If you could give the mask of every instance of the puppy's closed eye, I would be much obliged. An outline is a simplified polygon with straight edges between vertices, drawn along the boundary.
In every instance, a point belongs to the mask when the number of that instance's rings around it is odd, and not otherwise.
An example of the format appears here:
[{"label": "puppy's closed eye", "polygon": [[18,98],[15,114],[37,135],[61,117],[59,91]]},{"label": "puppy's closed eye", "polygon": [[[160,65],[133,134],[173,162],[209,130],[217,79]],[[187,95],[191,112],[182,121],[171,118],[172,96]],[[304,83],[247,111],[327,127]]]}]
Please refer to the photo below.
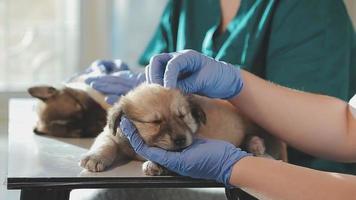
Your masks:
[{"label": "puppy's closed eye", "polygon": [[187,115],[186,114],[180,113],[178,113],[177,117],[181,119],[185,119],[183,118]]},{"label": "puppy's closed eye", "polygon": [[152,123],[158,125],[162,123],[164,121],[160,119],[155,119],[157,120],[154,120],[150,122],[147,123]]}]

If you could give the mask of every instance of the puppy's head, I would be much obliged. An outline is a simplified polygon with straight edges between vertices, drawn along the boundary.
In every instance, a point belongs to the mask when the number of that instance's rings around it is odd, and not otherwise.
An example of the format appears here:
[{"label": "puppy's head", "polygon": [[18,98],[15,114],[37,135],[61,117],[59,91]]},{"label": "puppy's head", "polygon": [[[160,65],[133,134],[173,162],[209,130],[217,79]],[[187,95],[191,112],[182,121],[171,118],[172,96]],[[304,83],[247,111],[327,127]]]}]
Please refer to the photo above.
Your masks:
[{"label": "puppy's head", "polygon": [[40,99],[36,107],[37,108],[38,120],[33,132],[38,134],[65,137],[93,137],[100,133],[105,125],[106,112],[84,92],[69,88],[56,89],[56,88],[49,86],[36,86],[28,89],[29,94],[34,97]]},{"label": "puppy's head", "polygon": [[116,134],[121,116],[124,115],[134,123],[144,141],[149,145],[163,148],[167,150],[177,150],[182,149],[188,146],[192,143],[194,134],[196,133],[200,126],[206,122],[206,117],[204,112],[199,105],[194,102],[193,96],[184,95],[177,90],[168,89],[156,84],[143,84],[138,87],[127,94],[109,111],[108,120],[108,124],[110,131],[114,134]]}]

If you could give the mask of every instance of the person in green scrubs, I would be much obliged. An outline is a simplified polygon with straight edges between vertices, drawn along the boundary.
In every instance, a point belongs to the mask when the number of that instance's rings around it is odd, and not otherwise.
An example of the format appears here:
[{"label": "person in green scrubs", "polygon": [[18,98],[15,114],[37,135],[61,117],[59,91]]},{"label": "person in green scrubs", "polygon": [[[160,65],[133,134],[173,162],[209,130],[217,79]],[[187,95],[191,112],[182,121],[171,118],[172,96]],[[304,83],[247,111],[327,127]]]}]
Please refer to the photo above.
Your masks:
[{"label": "person in green scrubs", "polygon": [[[170,0],[166,6],[159,25],[151,41],[139,60],[140,65],[147,65],[151,57],[157,54],[165,52],[173,52],[185,49],[193,49],[213,58],[233,64],[265,79],[281,85],[300,90],[333,96],[348,101],[356,92],[356,38],[354,29],[345,7],[343,1],[327,0],[290,0],[286,1],[270,0],[241,0],[238,11],[228,24],[224,32],[219,31],[222,19],[222,4],[217,0]],[[314,158],[310,156],[289,148],[289,162],[321,170],[328,170],[345,173],[356,174],[356,164],[342,164]]]},{"label": "person in green scrubs", "polygon": [[[146,49],[140,58],[139,63],[144,66],[148,64],[151,57],[157,54],[165,52],[173,52],[185,49],[193,49],[213,58],[233,64],[246,70],[260,77],[284,86],[306,91],[334,96],[347,101],[356,93],[356,39],[355,32],[342,0],[240,0],[170,0],[165,8],[158,27]],[[224,192],[220,190],[158,189],[153,190],[147,189],[103,189],[89,193],[93,191],[85,191],[88,197],[83,197],[83,192],[76,196],[75,191],[70,194],[76,199],[106,199],[130,198],[135,199],[186,199],[215,199],[224,198]],[[314,158],[293,149],[289,149],[289,162],[316,169],[345,173],[356,174],[356,164],[343,164]],[[238,9],[234,11],[228,3],[238,3]],[[119,93],[112,91],[114,95]]]}]

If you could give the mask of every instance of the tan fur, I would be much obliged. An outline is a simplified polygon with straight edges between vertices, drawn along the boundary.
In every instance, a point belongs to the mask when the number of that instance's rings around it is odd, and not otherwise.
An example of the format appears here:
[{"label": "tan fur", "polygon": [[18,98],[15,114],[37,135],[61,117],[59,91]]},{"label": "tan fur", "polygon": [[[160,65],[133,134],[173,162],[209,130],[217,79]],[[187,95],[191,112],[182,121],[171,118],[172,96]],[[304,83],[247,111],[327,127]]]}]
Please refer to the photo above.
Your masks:
[{"label": "tan fur", "polygon": [[38,134],[60,137],[96,137],[102,130],[106,123],[106,111],[84,91],[74,89],[66,87],[58,89],[50,86],[43,85],[29,88],[28,91],[30,95],[39,99],[38,103],[36,107],[38,118],[34,132]]},{"label": "tan fur", "polygon": [[[126,157],[143,160],[135,154],[126,138],[122,135],[118,125],[122,115],[126,116],[133,122],[141,136],[149,146],[157,146],[169,150],[178,150],[189,146],[193,141],[193,137],[201,137],[225,140],[237,146],[246,146],[248,150],[254,150],[263,156],[266,152],[272,155],[275,159],[280,159],[284,151],[282,143],[266,133],[242,116],[235,107],[226,101],[211,99],[195,95],[184,95],[177,90],[168,89],[155,84],[142,84],[127,94],[109,110],[107,125],[102,133],[98,137],[88,153],[82,159],[80,165],[85,168],[91,171],[101,171],[110,166],[116,158]],[[157,165],[150,163],[143,166],[152,166],[152,170],[144,168],[144,172],[149,175],[157,175],[166,174],[159,170]],[[177,138],[185,138],[184,142],[177,143]]]}]

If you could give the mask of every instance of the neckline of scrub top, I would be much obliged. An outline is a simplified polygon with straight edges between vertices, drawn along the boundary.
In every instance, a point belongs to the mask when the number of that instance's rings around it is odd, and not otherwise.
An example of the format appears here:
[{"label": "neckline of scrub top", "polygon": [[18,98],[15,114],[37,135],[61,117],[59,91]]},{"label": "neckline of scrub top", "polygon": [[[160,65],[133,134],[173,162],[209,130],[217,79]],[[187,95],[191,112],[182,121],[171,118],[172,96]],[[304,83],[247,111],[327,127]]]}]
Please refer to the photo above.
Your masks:
[{"label": "neckline of scrub top", "polygon": [[[218,19],[215,25],[210,28],[207,32],[203,41],[202,50],[203,53],[216,59],[216,60],[220,60],[225,55],[227,50],[233,43],[233,42],[238,35],[242,33],[242,31],[246,26],[249,20],[253,17],[261,2],[259,1],[254,2],[247,0],[241,0],[240,7],[234,18],[230,22],[227,27],[226,31],[222,34],[220,34],[219,39],[214,38],[215,34],[218,30],[220,24],[221,16],[221,9],[218,9],[219,14]],[[274,3],[269,2],[267,6],[269,10]],[[246,43],[250,38],[250,33],[245,37]],[[240,55],[242,56],[241,63],[244,63],[244,58],[243,60],[244,55]],[[222,44],[217,45],[216,41]]]},{"label": "neckline of scrub top", "polygon": [[235,15],[231,20],[226,27],[225,31],[221,33],[219,32],[219,28],[221,24],[221,14],[222,16],[220,0],[217,6],[218,10],[217,14],[218,16],[214,25],[207,31],[203,41],[202,47],[202,51],[205,55],[213,57],[216,57],[219,53],[220,50],[224,43],[229,37],[236,26],[241,20],[242,16],[247,12],[248,6],[245,0],[241,0],[239,9],[238,10],[235,14]]}]

